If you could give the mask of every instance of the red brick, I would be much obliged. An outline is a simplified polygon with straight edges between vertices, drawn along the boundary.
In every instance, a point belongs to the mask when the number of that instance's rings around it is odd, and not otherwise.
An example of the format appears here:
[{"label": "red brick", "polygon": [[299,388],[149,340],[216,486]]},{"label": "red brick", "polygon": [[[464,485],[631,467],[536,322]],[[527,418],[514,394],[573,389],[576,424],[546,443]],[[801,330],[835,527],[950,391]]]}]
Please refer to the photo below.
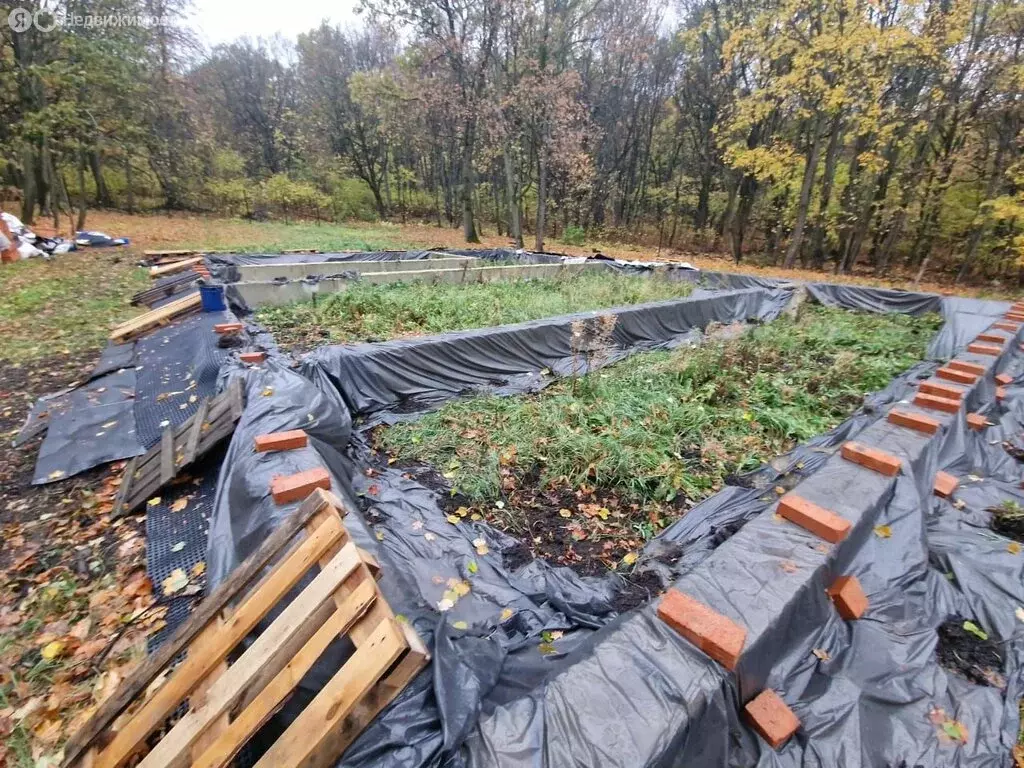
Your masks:
[{"label": "red brick", "polygon": [[270,490],[275,502],[279,504],[284,504],[305,499],[312,491],[318,488],[330,491],[331,485],[330,476],[324,468],[317,468],[287,476],[277,476],[272,479]]},{"label": "red brick", "polygon": [[960,401],[925,393],[918,392],[915,396],[913,402],[917,406],[950,413],[955,413],[959,411],[960,407]]},{"label": "red brick", "polygon": [[968,345],[968,351],[975,354],[998,356],[1002,351],[1002,347],[983,343],[974,342]]},{"label": "red brick", "polygon": [[936,434],[940,428],[940,422],[928,416],[921,414],[894,409],[889,412],[887,419],[890,423],[903,427],[915,430],[927,434]]},{"label": "red brick", "polygon": [[994,377],[997,384],[1002,385],[1010,385],[1013,381],[1013,377],[1006,373],[1002,373],[997,375]]},{"label": "red brick", "polygon": [[946,367],[951,368],[980,376],[986,372],[986,367],[980,364],[961,360],[953,359],[946,364]]},{"label": "red brick", "polygon": [[950,498],[953,494],[958,486],[959,482],[958,478],[948,473],[939,470],[936,474],[933,488],[934,494],[943,498]]},{"label": "red brick", "polygon": [[852,441],[847,441],[841,448],[842,458],[887,476],[894,476],[899,473],[902,463],[900,459],[881,450]]},{"label": "red brick", "polygon": [[989,342],[1001,345],[1007,341],[1006,337],[1002,335],[993,333],[986,332],[978,335],[975,340],[979,342]]},{"label": "red brick", "polygon": [[291,450],[306,447],[308,440],[307,433],[301,429],[260,435],[255,437],[255,448],[256,452],[278,451]]},{"label": "red brick", "polygon": [[831,511],[806,500],[794,493],[788,493],[780,500],[777,511],[779,515],[821,538],[831,543],[838,543],[845,539],[851,528],[851,522]]},{"label": "red brick", "polygon": [[240,354],[240,360],[245,363],[254,364],[262,363],[266,358],[266,353],[261,351],[259,352],[248,352]]},{"label": "red brick", "polygon": [[222,323],[214,325],[214,333],[221,334],[236,333],[241,331],[243,327],[242,323],[234,322],[236,323]]},{"label": "red brick", "polygon": [[854,576],[841,576],[834,581],[827,591],[842,618],[849,621],[859,619],[867,609],[869,604],[866,596],[858,579]]},{"label": "red brick", "polygon": [[1024,321],[1024,312],[1010,311],[1005,314],[1003,318],[1014,321]]},{"label": "red brick", "polygon": [[1005,387],[1001,386],[996,388],[996,398],[997,402],[1001,402],[1006,399],[1007,395],[1007,391]]},{"label": "red brick", "polygon": [[1021,324],[1016,322],[1005,321],[1001,321],[993,324],[992,328],[1003,330],[1012,333],[1016,333],[1020,330]]},{"label": "red brick", "polygon": [[773,690],[767,688],[745,706],[745,716],[750,725],[773,749],[777,749],[796,733],[800,726],[800,721],[793,712]]},{"label": "red brick", "polygon": [[922,381],[919,386],[919,391],[952,400],[959,400],[963,397],[965,390],[959,387],[940,382],[928,381]]},{"label": "red brick", "polygon": [[976,431],[980,431],[986,429],[989,425],[988,418],[979,413],[967,413],[966,420],[969,428]]},{"label": "red brick", "polygon": [[971,385],[977,381],[978,375],[948,367],[941,367],[936,372],[936,376],[940,378],[962,384]]},{"label": "red brick", "polygon": [[734,670],[742,652],[746,637],[746,629],[700,602],[674,588],[666,593],[658,605],[657,614],[663,621],[709,656],[730,670]]}]

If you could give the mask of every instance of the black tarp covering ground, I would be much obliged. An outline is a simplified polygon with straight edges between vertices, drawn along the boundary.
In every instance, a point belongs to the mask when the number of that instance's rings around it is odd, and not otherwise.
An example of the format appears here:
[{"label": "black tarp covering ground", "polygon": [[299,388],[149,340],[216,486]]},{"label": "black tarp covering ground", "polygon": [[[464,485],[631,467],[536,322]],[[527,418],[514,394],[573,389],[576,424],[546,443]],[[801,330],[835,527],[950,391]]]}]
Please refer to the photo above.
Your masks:
[{"label": "black tarp covering ground", "polygon": [[127,344],[108,344],[86,384],[38,400],[14,444],[18,444],[46,430],[34,473],[33,484],[56,482],[100,464],[140,455],[158,442],[165,426],[177,427],[196,412],[202,399],[216,394],[218,371],[231,350],[222,348],[212,326],[235,319],[229,311],[190,315]]},{"label": "black tarp covering ground", "polygon": [[[263,367],[241,366],[232,351],[218,348],[208,325],[220,318],[199,315],[105,354],[88,388],[94,393],[106,376],[130,376],[138,393],[114,444],[143,447],[158,438],[161,422],[182,422],[196,407],[189,393],[209,395],[231,375],[245,378],[246,410],[222,462],[214,459],[148,509],[149,571],[156,584],[178,567],[189,574],[204,560],[213,587],[295,507],[278,507],[269,500],[270,477],[323,465],[352,510],[346,522],[354,540],[382,562],[382,588],[394,610],[409,618],[432,650],[433,662],[345,753],[344,766],[857,766],[1006,766],[1018,726],[1017,700],[1024,689],[1024,557],[988,528],[992,508],[1009,499],[1024,503],[1022,465],[1002,447],[1003,440],[1024,449],[1024,390],[1014,381],[1005,404],[996,404],[991,380],[973,392],[971,405],[997,424],[981,434],[954,425],[938,440],[916,446],[911,469],[889,489],[871,489],[834,474],[833,455],[841,441],[882,429],[887,406],[905,399],[938,363],[923,362],[866,400],[862,409],[832,432],[814,439],[706,500],[649,543],[636,567],[712,596],[734,595],[737,604],[763,593],[757,649],[737,676],[727,673],[655,618],[653,604],[621,616],[614,609],[622,577],[587,578],[537,560],[509,571],[501,555],[514,541],[478,521],[448,522],[435,493],[401,469],[375,465],[358,428],[393,418],[414,418],[417,410],[480,388],[506,395],[532,391],[556,376],[573,374],[566,318],[413,341],[319,350],[296,371],[275,350]],[[692,299],[620,310],[621,331],[608,364],[635,350],[697,341],[706,320],[773,319],[799,290],[820,303],[865,311],[942,312],[946,322],[931,344],[930,357],[948,359],[1005,311],[1006,304],[884,290],[671,270],[668,279],[695,279],[720,293],[697,292]],[[779,488],[805,480],[842,491],[849,503],[873,499],[854,546],[833,563],[819,553],[792,551],[767,522]],[[999,687],[977,685],[936,663],[937,628],[952,617],[970,618],[991,634],[1006,660]],[[753,689],[765,685],[778,689],[804,722],[800,734],[778,753],[767,748],[737,714]],[[834,571],[857,573],[871,599],[871,612],[857,623],[841,622],[820,593]],[[779,597],[768,574],[782,557],[810,575],[796,611],[773,620],[769,607]],[[307,450],[255,455],[255,435],[297,427],[313,437]],[[926,479],[939,467],[962,479],[956,505],[932,496]],[[708,569],[718,561],[746,563],[748,578],[739,583],[715,581]],[[302,681],[303,696],[318,690],[344,649],[334,648],[329,662]],[[1000,369],[1024,380],[1024,357],[1013,343]],[[67,442],[80,426],[63,417],[53,439]],[[942,724],[961,722],[968,735],[964,744],[948,736]],[[167,617],[171,628],[188,613],[184,597]],[[268,338],[250,327],[251,341],[274,350]],[[888,526],[888,538],[872,534],[874,525]],[[183,511],[171,507],[180,498],[190,499]]]},{"label": "black tarp covering ground", "polygon": [[[978,389],[979,405],[998,425],[982,435],[952,426],[941,441],[919,446],[910,470],[890,490],[878,489],[857,545],[838,565],[807,554],[799,563],[813,570],[818,588],[834,567],[859,575],[873,603],[870,615],[855,623],[842,622],[822,597],[804,601],[805,610],[764,631],[773,641],[751,659],[744,679],[779,689],[805,723],[802,732],[778,754],[767,748],[737,716],[750,691],[653,617],[653,605],[619,617],[612,608],[621,577],[585,578],[538,560],[509,572],[500,553],[511,542],[499,532],[472,521],[448,523],[433,492],[396,468],[373,466],[358,434],[343,442],[365,390],[337,388],[342,379],[307,361],[303,369],[313,380],[273,362],[261,369],[229,371],[246,377],[249,406],[225,460],[212,522],[208,556],[212,584],[223,578],[291,508],[277,508],[266,499],[271,476],[324,465],[354,509],[347,522],[355,540],[383,563],[383,590],[396,611],[408,616],[435,653],[432,664],[347,751],[342,765],[533,766],[808,766],[1005,766],[1017,733],[1024,627],[1023,558],[987,528],[987,508],[1020,495],[1021,466],[999,444],[1024,433],[1024,410],[1012,385],[1008,408],[994,405],[992,387]],[[903,400],[937,365],[923,362],[866,401],[863,409],[837,428],[743,479],[749,487],[730,487],[701,504],[647,546],[638,568],[658,571],[667,581],[697,577],[715,553],[731,553],[750,566],[751,584],[723,585],[747,591],[771,585],[757,570],[777,558],[770,530],[755,527],[776,500],[775,485],[790,487],[805,476],[829,486],[828,462],[841,441],[881,427],[886,405]],[[873,311],[943,311],[947,322],[931,345],[935,357],[948,357],[1005,310],[1005,304],[816,284],[807,291],[815,301]],[[972,617],[998,638],[1007,659],[1004,689],[976,685],[945,670],[936,663],[937,627],[952,616]],[[476,388],[482,380],[471,353],[481,342],[471,331],[459,353],[425,355],[425,380],[446,360],[457,360],[430,401]],[[308,450],[256,456],[250,447],[256,434],[304,426],[314,438]],[[926,479],[937,466],[963,477],[962,509],[930,495]],[[759,280],[741,287],[758,289],[767,305],[793,288]],[[504,369],[489,361],[486,376],[505,375],[497,391],[525,369],[517,360]],[[967,729],[966,744],[951,740],[942,725],[956,720]],[[1024,369],[1020,353],[1014,347],[1006,365],[1014,376]],[[446,595],[455,581],[471,588],[452,602]],[[869,489],[855,485],[847,489],[851,499],[868,498]],[[870,525],[888,525],[889,538],[872,535]],[[534,373],[551,365],[539,355]]]}]

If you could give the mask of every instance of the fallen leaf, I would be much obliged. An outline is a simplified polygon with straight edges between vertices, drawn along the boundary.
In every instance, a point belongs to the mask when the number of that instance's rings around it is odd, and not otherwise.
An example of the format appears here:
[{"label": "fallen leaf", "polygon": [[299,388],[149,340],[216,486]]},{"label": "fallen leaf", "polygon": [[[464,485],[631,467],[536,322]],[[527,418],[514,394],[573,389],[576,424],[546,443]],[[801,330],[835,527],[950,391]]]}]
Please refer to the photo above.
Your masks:
[{"label": "fallen leaf", "polygon": [[163,580],[162,585],[163,595],[171,595],[181,591],[188,583],[188,578],[184,571],[180,568],[175,568],[168,577]]},{"label": "fallen leaf", "polygon": [[151,507],[161,504],[161,497],[157,496],[159,497],[154,497],[148,500],[147,504]]},{"label": "fallen leaf", "polygon": [[830,660],[831,656],[825,649],[820,648],[816,648],[812,650],[813,655],[822,661],[826,661]]},{"label": "fallen leaf", "polygon": [[470,560],[467,564],[467,569],[469,573],[475,575],[478,571],[478,563],[474,560]]},{"label": "fallen leaf", "polygon": [[485,555],[489,553],[489,548],[485,539],[481,538],[473,539],[473,545],[478,555]]},{"label": "fallen leaf", "polygon": [[41,649],[40,654],[44,660],[51,661],[63,655],[65,648],[65,643],[59,640],[55,640],[48,643]]},{"label": "fallen leaf", "polygon": [[446,517],[446,519],[450,524],[456,525],[460,522],[461,518],[455,514],[451,514]]},{"label": "fallen leaf", "polygon": [[170,551],[174,553],[182,551],[185,547],[185,541],[180,541],[173,545]]},{"label": "fallen leaf", "polygon": [[465,621],[459,620],[461,621],[456,621],[452,623],[452,627],[456,629],[463,630],[468,629],[468,623]]},{"label": "fallen leaf", "polygon": [[888,525],[879,525],[874,527],[874,532],[877,537],[885,539],[891,538],[892,534],[892,528]]},{"label": "fallen leaf", "polygon": [[635,552],[629,552],[623,556],[622,561],[625,565],[632,565],[636,562],[638,557]]},{"label": "fallen leaf", "polygon": [[1012,554],[1016,555],[1021,553],[1022,549],[1022,545],[1018,542],[1014,541],[1009,543],[1007,547],[1007,551]]},{"label": "fallen leaf", "polygon": [[571,518],[572,514],[571,510],[565,508],[559,509],[559,515],[564,518]]},{"label": "fallen leaf", "polygon": [[988,634],[976,624],[973,621],[965,620],[962,625],[964,630],[974,635],[983,641],[988,640]]},{"label": "fallen leaf", "polygon": [[500,619],[502,622],[506,621],[511,618],[514,614],[513,609],[505,607],[502,611],[500,615]]},{"label": "fallen leaf", "polygon": [[272,387],[267,387],[262,390],[262,396],[267,397],[271,396],[275,393]]},{"label": "fallen leaf", "polygon": [[188,506],[189,501],[188,497],[182,497],[173,502],[170,507],[171,511],[176,513],[181,512]]},{"label": "fallen leaf", "polygon": [[205,573],[206,565],[205,561],[199,561],[192,567],[191,572],[192,576],[197,578],[201,576]]},{"label": "fallen leaf", "polygon": [[445,597],[437,603],[437,607],[439,611],[444,612],[449,610],[454,607],[455,601],[447,597]]}]

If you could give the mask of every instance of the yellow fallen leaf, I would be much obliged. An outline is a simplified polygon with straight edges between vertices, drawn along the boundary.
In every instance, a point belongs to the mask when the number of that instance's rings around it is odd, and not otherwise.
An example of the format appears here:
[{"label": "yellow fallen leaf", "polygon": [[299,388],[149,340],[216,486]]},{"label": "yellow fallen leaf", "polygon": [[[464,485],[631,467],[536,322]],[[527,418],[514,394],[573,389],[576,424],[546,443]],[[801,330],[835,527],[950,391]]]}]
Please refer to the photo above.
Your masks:
[{"label": "yellow fallen leaf", "polygon": [[633,552],[628,552],[622,559],[623,563],[627,565],[633,565],[637,560],[637,554]]},{"label": "yellow fallen leaf", "polygon": [[268,397],[273,395],[274,391],[272,387],[267,387],[262,390],[262,396]]},{"label": "yellow fallen leaf", "polygon": [[193,566],[191,570],[192,577],[199,577],[204,574],[206,569],[206,565],[205,561],[200,561]]},{"label": "yellow fallen leaf", "polygon": [[461,620],[460,621],[456,621],[452,623],[453,628],[461,630],[465,630],[468,629],[468,622]]},{"label": "yellow fallen leaf", "polygon": [[148,500],[147,504],[152,507],[161,504],[161,497],[157,496],[159,497],[154,497]]},{"label": "yellow fallen leaf", "polygon": [[559,515],[564,518],[571,518],[572,514],[571,510],[565,508],[559,509]]},{"label": "yellow fallen leaf", "polygon": [[892,534],[892,528],[888,525],[879,525],[874,527],[874,531],[875,535],[879,537],[884,539],[891,538]]},{"label": "yellow fallen leaf", "polygon": [[44,660],[51,661],[57,658],[63,654],[66,645],[61,641],[55,640],[46,644],[41,650],[41,655]]},{"label": "yellow fallen leaf", "polygon": [[176,500],[170,507],[171,511],[176,513],[184,510],[188,505],[189,501],[187,497],[183,497]]},{"label": "yellow fallen leaf", "polygon": [[499,619],[503,622],[511,618],[514,614],[513,609],[505,607],[502,611]]},{"label": "yellow fallen leaf", "polygon": [[1022,550],[1022,545],[1018,542],[1010,542],[1007,547],[1008,552],[1015,555],[1020,553]]},{"label": "yellow fallen leaf", "polygon": [[456,525],[459,523],[461,518],[455,514],[449,514],[446,518],[449,523]]}]

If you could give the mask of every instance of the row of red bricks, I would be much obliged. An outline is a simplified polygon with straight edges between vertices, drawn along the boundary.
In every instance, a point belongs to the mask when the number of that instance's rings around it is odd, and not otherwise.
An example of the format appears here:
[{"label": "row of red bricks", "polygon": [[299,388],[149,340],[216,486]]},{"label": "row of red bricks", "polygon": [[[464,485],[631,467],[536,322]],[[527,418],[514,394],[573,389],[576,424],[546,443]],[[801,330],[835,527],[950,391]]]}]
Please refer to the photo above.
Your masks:
[{"label": "row of red bricks", "polygon": [[[746,629],[677,589],[667,591],[657,610],[658,616],[684,637],[729,670],[735,670],[746,640]],[[765,689],[744,706],[744,714],[750,725],[776,750],[800,728],[800,720],[773,689]],[[847,537],[852,527],[850,521],[791,492],[782,497],[776,510],[779,515],[830,543],[837,544]],[[869,603],[858,579],[851,574],[837,578],[826,590],[843,620],[857,620],[867,610]],[[899,473],[902,463],[897,456],[850,440],[841,446],[841,458],[891,478]],[[914,399],[915,405],[951,413],[959,412],[965,390],[936,382],[922,382]],[[960,384],[973,385],[986,371],[986,367],[966,361],[952,360],[936,373],[940,378]],[[941,422],[923,414],[894,409],[888,415],[889,423],[931,435],[939,431]],[[996,356],[1002,353],[1007,338],[986,331],[967,347],[971,353]],[[933,482],[934,494],[950,499],[960,482],[955,476],[939,470]],[[1024,302],[1006,314],[1007,320],[995,323],[992,328],[1016,333],[1024,320]],[[987,418],[978,413],[968,413],[966,419],[970,429],[981,430],[988,426]],[[1012,376],[996,375],[998,400],[1005,398],[1004,386],[1012,381]]]},{"label": "row of red bricks", "polygon": [[[324,468],[315,468],[286,476],[276,476],[272,479],[270,491],[273,498],[277,504],[286,504],[303,500],[318,488],[331,490],[330,474]],[[293,450],[305,447],[308,443],[308,434],[302,429],[260,435],[255,438],[255,452],[263,452]],[[243,327],[241,322],[215,324],[214,332],[220,335],[240,333]],[[266,353],[262,351],[240,353],[240,360],[245,363],[260,364],[266,359]]]}]

